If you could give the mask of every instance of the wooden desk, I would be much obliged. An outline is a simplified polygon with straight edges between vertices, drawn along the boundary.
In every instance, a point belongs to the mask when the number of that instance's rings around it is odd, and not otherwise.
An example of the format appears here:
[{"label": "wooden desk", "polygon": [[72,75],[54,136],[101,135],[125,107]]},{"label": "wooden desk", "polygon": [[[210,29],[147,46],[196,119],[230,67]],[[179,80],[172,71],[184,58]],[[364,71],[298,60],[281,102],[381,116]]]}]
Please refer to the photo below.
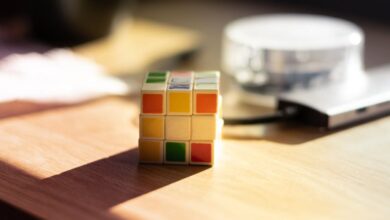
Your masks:
[{"label": "wooden desk", "polygon": [[[137,108],[133,97],[125,98],[110,97],[76,106],[53,109],[47,111],[0,119],[0,198],[36,216],[53,219],[117,219],[126,218],[163,219],[333,219],[389,219],[390,215],[390,117],[384,118],[354,127],[331,133],[321,133],[315,129],[289,124],[252,127],[249,137],[240,139],[224,139],[214,167],[137,165]],[[179,4],[169,1],[160,3],[143,4],[137,13],[145,17],[197,29],[205,35],[203,47],[193,63],[184,68],[203,69],[214,69],[219,67],[220,35],[223,25],[231,19],[249,14],[288,11],[277,7],[261,4],[256,6],[213,3],[205,5],[196,2]],[[390,57],[389,30],[382,26],[360,24],[368,31],[368,64],[372,66],[387,62]],[[183,15],[187,19],[176,19]],[[213,16],[217,9],[219,16]],[[172,13],[173,8],[179,13]]]},{"label": "wooden desk", "polygon": [[63,108],[0,120],[0,198],[37,216],[51,219],[158,218],[181,219],[317,219],[387,219],[390,215],[390,137],[386,132],[390,130],[390,117],[385,118],[331,134],[321,134],[311,128],[292,125],[285,125],[262,127],[263,135],[260,139],[240,140],[224,139],[222,148],[218,150],[215,167],[137,165],[137,107],[131,102],[132,98],[107,98],[76,106]]}]

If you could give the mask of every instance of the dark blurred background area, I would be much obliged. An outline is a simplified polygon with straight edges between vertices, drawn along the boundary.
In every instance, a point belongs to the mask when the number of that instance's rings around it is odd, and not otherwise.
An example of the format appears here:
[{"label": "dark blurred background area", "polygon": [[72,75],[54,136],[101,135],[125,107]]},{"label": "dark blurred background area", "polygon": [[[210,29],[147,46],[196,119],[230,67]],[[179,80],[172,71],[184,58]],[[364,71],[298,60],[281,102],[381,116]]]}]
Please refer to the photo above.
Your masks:
[{"label": "dark blurred background area", "polygon": [[[11,1],[3,1],[0,10],[0,54],[7,54],[13,51],[20,52],[32,50],[37,51],[43,51],[49,47],[73,46],[106,36],[112,28],[112,24],[122,15],[129,15],[136,18],[144,18],[159,22],[185,27],[199,32],[202,37],[202,42],[198,56],[194,59],[191,67],[202,68],[219,68],[220,60],[221,41],[224,26],[231,21],[244,16],[257,15],[273,13],[310,13],[334,16],[352,21],[362,27],[366,35],[366,60],[366,65],[370,67],[386,63],[390,57],[390,53],[387,47],[390,36],[390,12],[388,14],[389,2],[385,0],[358,1],[354,0],[339,1],[335,0],[313,0],[309,1],[299,0],[248,0],[232,1],[210,0],[64,0],[42,0],[38,1],[26,0],[13,0]],[[31,46],[30,41],[35,42]],[[9,49],[10,45],[14,46]]]},{"label": "dark blurred background area", "polygon": [[196,57],[193,61],[193,66],[200,68],[213,68],[220,69],[221,46],[221,42],[225,25],[234,20],[247,16],[277,13],[302,13],[317,14],[337,17],[351,21],[360,26],[364,31],[366,40],[365,47],[365,63],[368,68],[373,67],[387,63],[390,59],[390,13],[386,12],[390,5],[387,0],[359,1],[347,0],[343,1],[331,0],[327,1],[319,0],[306,1],[300,0],[262,0],[223,1],[217,0],[200,1],[184,0],[168,0],[164,1],[156,0],[141,0],[133,14],[137,17],[142,17],[154,20],[191,28],[200,32],[203,38],[201,49]]},{"label": "dark blurred background area", "polygon": [[387,9],[389,5],[389,1],[383,0],[375,0],[371,1],[367,0],[344,0],[340,1],[336,0],[312,0],[308,1],[302,0],[276,0],[272,2],[279,3],[285,3],[298,5],[311,7],[319,12],[328,13],[334,12],[338,14],[342,14],[351,16],[353,15],[360,16],[372,19],[383,22],[390,22],[390,15]]},{"label": "dark blurred background area", "polygon": [[124,5],[131,1],[115,0],[43,0],[39,1],[23,0],[14,0],[12,1],[4,1],[0,10],[0,24],[3,30],[1,34],[2,39],[11,41],[16,40],[22,37],[29,37],[43,41],[51,44],[60,46],[77,44],[103,36],[108,33],[116,13],[121,9],[129,9],[130,5]]},{"label": "dark blurred background area", "polygon": [[[113,20],[119,11],[127,13],[142,14],[137,12],[137,8],[141,10],[149,5],[158,4],[164,12],[164,4],[168,8],[173,15],[178,17],[190,11],[194,11],[201,16],[204,11],[192,6],[197,5],[204,5],[211,10],[215,11],[214,16],[207,18],[211,20],[218,19],[225,13],[238,14],[241,12],[260,13],[275,12],[296,12],[300,11],[309,13],[332,14],[342,17],[360,17],[386,24],[390,23],[389,2],[385,0],[358,1],[354,0],[346,0],[342,1],[334,0],[314,0],[310,1],[300,0],[244,0],[236,1],[202,0],[193,1],[189,0],[80,0],[42,0],[38,1],[24,0],[14,0],[10,1],[3,1],[0,10],[1,39],[12,40],[27,36],[60,46],[77,44],[103,36],[108,33]],[[230,5],[235,5],[234,12],[228,12],[224,8],[228,9]],[[183,17],[182,21],[189,21]]]}]

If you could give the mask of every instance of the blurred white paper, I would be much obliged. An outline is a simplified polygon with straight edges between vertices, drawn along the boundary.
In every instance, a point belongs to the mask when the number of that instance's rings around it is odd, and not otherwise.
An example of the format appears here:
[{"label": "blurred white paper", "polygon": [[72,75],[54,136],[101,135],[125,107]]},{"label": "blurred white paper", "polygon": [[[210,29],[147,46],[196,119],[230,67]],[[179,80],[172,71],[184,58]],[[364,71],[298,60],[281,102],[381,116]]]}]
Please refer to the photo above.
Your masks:
[{"label": "blurred white paper", "polygon": [[125,95],[129,90],[126,84],[118,79],[106,75],[101,67],[88,59],[79,56],[68,50],[62,49],[60,50],[53,50],[43,54],[33,53],[18,55],[11,55],[0,61],[0,102],[19,101],[28,101],[40,103],[61,103],[66,104],[77,103],[107,95]]},{"label": "blurred white paper", "polygon": [[[50,106],[71,104],[78,103],[108,95],[126,95],[129,91],[127,84],[118,79],[105,74],[103,68],[92,61],[75,54],[72,51],[64,49],[58,49],[41,54],[37,53],[19,54],[10,55],[0,61],[0,117],[15,114],[13,113],[24,112],[18,104],[18,109],[13,109],[12,103],[21,103],[25,102],[45,106]],[[35,110],[41,108],[31,108]]]}]

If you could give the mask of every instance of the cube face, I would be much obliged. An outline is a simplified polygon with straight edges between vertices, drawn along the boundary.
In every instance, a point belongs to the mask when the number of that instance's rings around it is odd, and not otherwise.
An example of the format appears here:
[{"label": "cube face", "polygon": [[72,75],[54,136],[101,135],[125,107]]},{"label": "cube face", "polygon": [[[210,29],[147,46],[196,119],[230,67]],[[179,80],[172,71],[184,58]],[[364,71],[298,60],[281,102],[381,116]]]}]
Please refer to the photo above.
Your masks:
[{"label": "cube face", "polygon": [[165,127],[165,118],[162,116],[146,116],[142,115],[140,118],[140,137],[146,139],[164,139],[165,135],[165,131],[164,133]]},{"label": "cube face", "polygon": [[194,111],[195,114],[213,114],[217,113],[218,107],[218,95],[215,93],[203,93],[195,92],[194,105],[195,108]]},{"label": "cube face", "polygon": [[191,115],[192,113],[192,101],[191,92],[187,91],[168,91],[168,105],[167,114],[170,115]]},{"label": "cube face", "polygon": [[165,125],[165,129],[166,133],[165,138],[169,140],[190,140],[191,136],[191,116],[166,116]]},{"label": "cube face", "polygon": [[214,142],[212,141],[207,142],[191,141],[190,146],[190,164],[210,165],[214,164],[213,163],[214,149]]},{"label": "cube face", "polygon": [[188,164],[188,142],[178,141],[165,141],[164,152],[164,162],[168,164]]},{"label": "cube face", "polygon": [[199,116],[194,115],[192,118],[192,122],[191,135],[192,140],[213,140],[216,138],[217,128],[217,118],[215,115]]},{"label": "cube face", "polygon": [[221,117],[221,105],[222,101],[219,92],[219,85],[220,73],[216,71],[192,72],[194,71],[174,71],[168,72],[160,71],[149,72],[144,79],[141,94],[140,128],[139,151],[139,159],[141,163],[191,164],[198,165],[213,165],[214,161],[214,154],[218,140],[221,136],[223,121],[218,119]]},{"label": "cube face", "polygon": [[150,140],[140,139],[139,142],[139,158],[140,162],[145,163],[162,163],[163,161],[163,142],[161,139],[160,141],[156,140]]},{"label": "cube face", "polygon": [[162,93],[146,93],[142,94],[142,113],[145,114],[164,114],[165,112],[165,95]]}]

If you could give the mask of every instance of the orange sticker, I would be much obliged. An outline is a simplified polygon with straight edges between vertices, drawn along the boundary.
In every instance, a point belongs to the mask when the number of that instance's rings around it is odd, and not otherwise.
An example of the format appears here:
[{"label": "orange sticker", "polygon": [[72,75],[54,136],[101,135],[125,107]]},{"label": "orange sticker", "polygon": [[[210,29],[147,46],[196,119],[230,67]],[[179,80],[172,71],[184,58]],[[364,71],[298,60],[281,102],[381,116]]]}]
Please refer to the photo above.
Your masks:
[{"label": "orange sticker", "polygon": [[163,113],[163,95],[161,94],[143,94],[142,101],[142,112],[145,113],[155,114],[159,114]]},{"label": "orange sticker", "polygon": [[208,143],[192,143],[191,146],[191,161],[194,162],[203,162],[210,163],[212,159],[212,145]]},{"label": "orange sticker", "polygon": [[199,113],[216,113],[217,111],[217,95],[215,94],[197,94],[196,97],[196,112]]}]

